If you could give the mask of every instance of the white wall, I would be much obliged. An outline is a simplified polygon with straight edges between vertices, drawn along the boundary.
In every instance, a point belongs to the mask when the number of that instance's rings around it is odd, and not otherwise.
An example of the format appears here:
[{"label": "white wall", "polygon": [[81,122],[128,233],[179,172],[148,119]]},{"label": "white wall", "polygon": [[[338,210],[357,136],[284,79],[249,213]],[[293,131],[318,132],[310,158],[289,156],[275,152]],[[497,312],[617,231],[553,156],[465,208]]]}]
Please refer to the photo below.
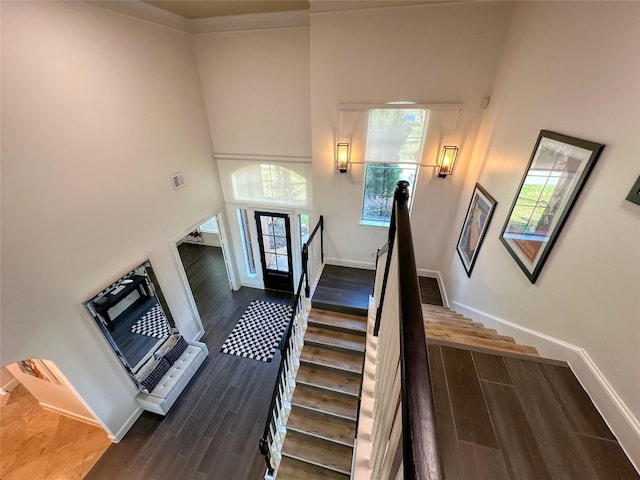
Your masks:
[{"label": "white wall", "polygon": [[455,175],[445,180],[439,179],[433,169],[421,168],[412,215],[418,268],[434,270],[440,268],[442,248],[446,245],[451,220],[454,216],[477,129],[482,115],[481,99],[490,95],[511,8],[509,3],[491,3],[379,8],[311,14],[311,84],[315,211],[325,215],[329,262],[373,268],[372,254],[386,241],[386,229],[359,225],[362,205],[364,165],[351,165],[349,173],[341,174],[334,168],[334,153],[338,123],[337,105],[341,103],[381,103],[400,100],[428,103],[464,103],[464,108],[458,133],[463,142]]},{"label": "white wall", "polygon": [[213,143],[217,154],[273,155],[280,156],[309,157],[311,150],[309,99],[309,28],[305,26],[295,27],[196,34],[192,37],[202,83]]},{"label": "white wall", "polygon": [[52,362],[45,360],[38,360],[42,363],[50,370],[44,373],[52,380],[50,381],[34,377],[21,371],[19,366],[15,363],[7,365],[6,369],[23,385],[44,408],[51,408],[52,405],[55,411],[87,423],[96,424],[98,423],[79,398],[73,388]]},{"label": "white wall", "polygon": [[[178,326],[186,337],[196,337],[201,327],[179,274],[180,270],[170,243],[190,226],[222,208],[196,65],[189,35],[80,2],[2,2],[2,321],[1,366],[26,358],[48,358],[56,364],[112,436],[136,416],[135,388],[81,302],[146,258],[150,258]],[[170,175],[182,170],[187,186],[174,192],[171,186]]]},{"label": "white wall", "polygon": [[14,389],[20,383],[16,379],[6,367],[2,367],[0,370],[0,389],[7,393]]},{"label": "white wall", "polygon": [[[449,295],[454,301],[583,348],[636,418],[640,418],[640,242],[640,208],[624,200],[640,170],[640,89],[640,4],[633,2],[518,2],[510,29],[491,104],[483,121],[474,155],[474,173],[469,176],[461,204],[450,234],[445,277]],[[532,286],[498,239],[540,129],[547,129],[606,145],[536,283]],[[472,276],[468,279],[454,250],[467,204],[476,178],[498,202],[495,215],[479,254]],[[639,445],[636,437],[636,462],[640,457]]]},{"label": "white wall", "polygon": [[[228,171],[230,162],[242,166],[249,165],[243,159],[257,160],[261,157],[281,157],[308,162],[311,152],[310,113],[309,26],[262,29],[254,30],[250,24],[244,25],[240,23],[235,31],[194,34],[193,41],[214,146],[217,155],[230,155],[231,160],[226,161]],[[257,288],[263,285],[253,208],[226,203],[229,239],[233,244],[227,253],[242,285]],[[257,275],[248,275],[237,215],[238,207],[249,209],[248,215],[252,236]],[[262,211],[283,211],[281,202],[272,206],[261,206]],[[234,201],[232,192],[226,202]],[[310,175],[308,191],[312,192]]]}]

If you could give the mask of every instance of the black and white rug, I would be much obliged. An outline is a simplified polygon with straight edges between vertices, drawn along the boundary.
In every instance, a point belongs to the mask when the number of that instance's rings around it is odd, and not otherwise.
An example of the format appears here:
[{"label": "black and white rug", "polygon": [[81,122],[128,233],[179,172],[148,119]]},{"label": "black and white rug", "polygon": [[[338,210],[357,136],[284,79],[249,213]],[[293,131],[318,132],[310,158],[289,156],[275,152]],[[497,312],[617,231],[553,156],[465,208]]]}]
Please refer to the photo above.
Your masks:
[{"label": "black and white rug", "polygon": [[292,313],[292,307],[259,300],[254,300],[248,307],[222,346],[220,351],[224,353],[257,360],[265,362],[269,362],[273,359],[275,352],[282,337],[285,332]]},{"label": "black and white rug", "polygon": [[171,329],[167,320],[167,319],[159,305],[156,304],[145,313],[130,329],[131,332],[157,338],[165,338],[171,334]]}]

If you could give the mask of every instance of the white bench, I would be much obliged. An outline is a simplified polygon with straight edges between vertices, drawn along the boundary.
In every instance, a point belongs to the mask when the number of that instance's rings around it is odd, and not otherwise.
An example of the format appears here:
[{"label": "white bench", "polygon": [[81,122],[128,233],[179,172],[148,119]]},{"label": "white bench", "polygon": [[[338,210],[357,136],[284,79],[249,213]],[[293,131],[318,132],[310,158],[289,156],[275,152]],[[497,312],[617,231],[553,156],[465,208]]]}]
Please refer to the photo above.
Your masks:
[{"label": "white bench", "polygon": [[147,393],[140,392],[136,397],[137,403],[145,410],[162,415],[166,415],[177,399],[183,390],[196,373],[207,357],[209,353],[206,344],[200,342],[188,341],[188,345],[186,349],[182,354],[169,369],[151,392]]}]

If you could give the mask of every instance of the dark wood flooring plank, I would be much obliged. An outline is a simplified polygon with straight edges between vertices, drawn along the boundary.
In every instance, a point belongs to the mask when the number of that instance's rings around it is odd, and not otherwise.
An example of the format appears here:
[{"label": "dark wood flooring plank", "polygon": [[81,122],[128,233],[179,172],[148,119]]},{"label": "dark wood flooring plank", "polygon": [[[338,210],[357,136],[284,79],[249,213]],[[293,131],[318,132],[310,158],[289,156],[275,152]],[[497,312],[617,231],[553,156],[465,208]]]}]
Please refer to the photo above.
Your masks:
[{"label": "dark wood flooring plank", "polygon": [[615,440],[615,438],[575,376],[570,369],[541,364],[540,368],[558,402],[562,405],[563,411],[574,431],[607,439]]},{"label": "dark wood flooring plank", "polygon": [[[290,305],[293,296],[285,293],[243,288],[236,292],[230,290],[220,248],[183,244],[178,248],[206,332],[203,340],[209,348],[211,354],[165,418],[145,411],[119,444],[112,445],[85,478],[92,480],[147,480],[175,478],[195,479],[222,478],[216,472],[233,472],[232,480],[257,480],[264,475],[264,461],[257,447],[266,418],[278,368],[279,355],[271,363],[255,361],[221,353],[219,349],[252,300],[262,300]],[[207,468],[206,472],[196,470],[200,464]],[[210,463],[210,458],[216,463],[215,469]]]},{"label": "dark wood flooring plank", "polygon": [[465,474],[454,478],[480,480],[510,480],[500,451],[461,441],[459,445],[460,456]]},{"label": "dark wood flooring plank", "polygon": [[460,461],[460,454],[453,415],[452,411],[441,353],[440,347],[436,346],[429,346],[428,351],[428,357],[432,387],[433,399],[436,424],[436,436],[443,466],[443,472],[446,478],[454,479],[463,477],[462,465]]},{"label": "dark wood flooring plank", "polygon": [[479,378],[484,380],[488,380],[494,382],[508,384],[512,384],[511,376],[504,363],[503,357],[496,355],[491,355],[478,352],[474,352],[473,355]]},{"label": "dark wood flooring plank", "polygon": [[487,409],[472,357],[470,352],[447,347],[441,347],[444,366],[457,433],[458,439],[497,449],[498,445]]},{"label": "dark wood flooring plank", "polygon": [[574,435],[570,432],[568,422],[536,363],[512,359],[505,359],[506,363],[529,423],[555,480],[564,480],[581,479],[588,480],[597,478],[582,450],[578,445]]},{"label": "dark wood flooring plank", "polygon": [[586,435],[576,434],[578,440],[586,452],[587,455],[600,480],[639,480],[640,476],[626,456],[624,452],[617,442],[598,438]]},{"label": "dark wood flooring plank", "polygon": [[502,454],[512,479],[523,480],[540,480],[553,478],[546,466],[544,458],[541,453],[535,437],[528,422],[514,387],[501,384],[483,381],[483,388],[492,419],[495,426]]},{"label": "dark wood flooring plank", "polygon": [[374,270],[368,270],[330,265],[325,265],[312,299],[313,307],[321,308],[359,315],[366,315],[366,309],[368,308],[369,296],[372,292],[375,274]]},{"label": "dark wood flooring plank", "polygon": [[419,283],[421,299],[421,303],[430,304],[443,306],[442,298],[437,279],[433,278],[425,277],[419,277]]}]

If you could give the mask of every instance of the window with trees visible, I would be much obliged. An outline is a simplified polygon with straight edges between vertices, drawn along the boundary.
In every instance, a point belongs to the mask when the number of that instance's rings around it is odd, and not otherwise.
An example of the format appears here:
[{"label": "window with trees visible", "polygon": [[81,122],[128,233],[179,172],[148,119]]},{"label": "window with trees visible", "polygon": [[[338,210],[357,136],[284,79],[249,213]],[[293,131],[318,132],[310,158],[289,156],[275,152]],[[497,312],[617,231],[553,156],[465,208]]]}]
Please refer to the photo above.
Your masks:
[{"label": "window with trees visible", "polygon": [[409,182],[411,192],[415,183],[422,152],[426,127],[427,111],[423,109],[397,108],[385,108],[369,110],[365,158],[365,176],[362,215],[362,223],[388,225],[390,220],[395,188],[398,181],[405,180]]}]

